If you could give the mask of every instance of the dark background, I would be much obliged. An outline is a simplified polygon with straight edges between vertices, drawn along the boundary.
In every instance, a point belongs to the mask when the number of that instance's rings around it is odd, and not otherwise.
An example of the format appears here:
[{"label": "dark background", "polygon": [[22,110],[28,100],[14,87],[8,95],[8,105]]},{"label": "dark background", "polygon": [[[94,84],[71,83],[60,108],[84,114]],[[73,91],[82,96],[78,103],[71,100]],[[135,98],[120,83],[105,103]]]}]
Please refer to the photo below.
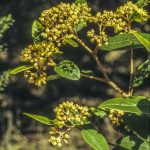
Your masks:
[{"label": "dark background", "polygon": [[[56,149],[49,146],[48,143],[48,128],[27,118],[22,115],[23,112],[45,115],[53,118],[53,107],[63,100],[71,100],[78,103],[96,106],[103,101],[115,96],[116,92],[103,83],[98,83],[94,81],[90,81],[86,79],[82,79],[78,81],[72,81],[61,79],[53,81],[49,81],[47,85],[38,88],[33,85],[28,84],[24,78],[22,73],[12,77],[11,81],[5,90],[0,93],[0,144],[1,142],[0,150],[29,150],[27,149],[39,150]],[[15,67],[21,64],[19,56],[23,48],[25,48],[28,44],[32,43],[31,32],[31,28],[33,21],[39,17],[42,10],[49,8],[61,2],[72,2],[65,0],[0,0],[0,16],[3,16],[7,14],[12,14],[12,16],[15,21],[14,25],[7,31],[4,37],[4,42],[8,44],[8,51],[3,54],[4,58],[0,58],[0,74],[4,71]],[[108,53],[100,52],[101,60],[114,81],[126,91],[128,87],[129,77],[129,52],[120,51],[118,52],[114,52]],[[94,61],[86,54],[82,48],[73,48],[70,46],[64,46],[63,51],[66,59],[70,59],[80,66],[80,69],[89,69],[97,71]],[[122,0],[88,0],[89,4],[92,8],[94,12],[101,11],[105,9],[110,10],[114,10],[124,2],[126,2]],[[67,147],[61,148],[69,150],[87,149],[83,143],[77,131],[71,134],[74,138]],[[138,49],[135,53],[135,67],[147,58],[147,54],[146,51],[142,49]],[[114,137],[118,136],[107,122],[107,119],[103,129],[104,134],[107,134],[109,140],[113,140]],[[139,94],[149,96],[148,87],[148,82],[145,82],[144,86],[140,87],[135,90],[135,94]],[[148,23],[142,23],[134,26],[135,29],[142,32],[149,32],[149,27]],[[86,29],[81,31],[81,36],[83,39],[86,34]]]}]

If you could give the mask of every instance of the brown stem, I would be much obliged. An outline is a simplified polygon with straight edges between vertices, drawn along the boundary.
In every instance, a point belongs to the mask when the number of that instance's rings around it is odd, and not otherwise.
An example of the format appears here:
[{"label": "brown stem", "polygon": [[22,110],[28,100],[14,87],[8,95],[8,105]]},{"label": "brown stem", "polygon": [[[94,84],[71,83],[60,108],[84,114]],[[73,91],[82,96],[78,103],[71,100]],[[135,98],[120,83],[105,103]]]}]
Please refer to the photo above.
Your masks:
[{"label": "brown stem", "polygon": [[106,72],[103,67],[103,66],[99,60],[100,59],[96,56],[98,55],[92,55],[97,64],[99,69],[103,74],[106,80],[109,81],[110,81],[109,77],[108,77]]},{"label": "brown stem", "polygon": [[125,97],[129,96],[123,91],[114,83],[111,81],[108,82],[106,79],[93,76],[87,75],[82,73],[81,76],[85,78],[92,79],[90,80],[95,80],[100,82],[107,83],[109,85],[119,93],[121,93],[119,94]]},{"label": "brown stem", "polygon": [[85,78],[92,79],[90,80],[95,80],[106,83],[108,82],[103,78],[95,77],[96,76],[87,75],[82,73],[81,76]]},{"label": "brown stem", "polygon": [[103,67],[103,66],[100,61],[98,57],[97,56],[93,56],[93,57],[95,60],[99,68],[99,69],[103,74],[106,80],[107,85],[108,84],[113,88],[119,93],[123,96],[126,97],[128,97],[128,94],[127,94],[120,88],[112,81],[111,81],[106,72],[104,68]]},{"label": "brown stem", "polygon": [[[104,82],[108,84],[113,88],[119,93],[123,96],[126,97],[128,97],[128,94],[127,94],[117,86],[114,82],[110,80],[104,68],[103,67],[103,66],[100,61],[97,55],[98,54],[93,53],[95,52],[93,51],[81,40],[75,35],[73,38],[82,46],[86,49],[89,54],[93,57],[96,62],[96,65],[97,63],[99,69],[102,73],[103,74],[105,79],[101,78],[99,78],[91,76],[84,75],[84,77],[86,77],[90,79],[93,79],[99,81]],[[83,77],[83,74],[82,75]]]},{"label": "brown stem", "polygon": [[91,49],[81,40],[76,36],[73,36],[74,39],[82,46],[91,54],[93,53]]},{"label": "brown stem", "polygon": [[119,94],[125,97],[128,97],[129,95],[116,85],[114,82],[110,81],[108,82],[107,82],[110,86],[114,88],[118,93],[121,93]]},{"label": "brown stem", "polygon": [[132,82],[133,78],[134,68],[133,55],[133,49],[131,49],[130,58],[130,78],[129,89],[129,93],[128,91],[129,96],[132,96],[133,91]]}]

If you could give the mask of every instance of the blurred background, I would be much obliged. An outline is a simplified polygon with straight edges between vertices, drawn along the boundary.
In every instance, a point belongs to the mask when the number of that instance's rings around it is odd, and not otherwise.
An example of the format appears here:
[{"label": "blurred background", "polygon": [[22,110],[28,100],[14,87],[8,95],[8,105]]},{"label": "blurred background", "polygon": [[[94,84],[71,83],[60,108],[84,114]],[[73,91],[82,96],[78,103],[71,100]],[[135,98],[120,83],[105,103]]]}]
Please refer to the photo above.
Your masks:
[{"label": "blurred background", "polygon": [[[28,84],[24,78],[22,73],[9,78],[8,70],[20,65],[21,65],[20,58],[20,54],[23,48],[25,48],[28,44],[32,43],[31,32],[32,22],[39,17],[42,10],[49,8],[61,2],[74,2],[67,0],[0,0],[0,150],[56,150],[57,148],[50,146],[48,142],[49,134],[49,127],[41,124],[22,115],[23,112],[31,113],[53,117],[53,108],[62,101],[67,100],[73,101],[81,104],[85,104],[91,106],[96,106],[105,100],[116,96],[115,91],[103,83],[99,83],[85,79],[82,79],[78,81],[71,81],[63,79],[53,80],[55,81],[49,81],[47,85],[38,88],[33,85]],[[126,91],[128,87],[129,77],[129,53],[124,51],[118,51],[116,52],[111,52],[107,53],[101,52],[100,54],[101,60],[113,80]],[[80,66],[80,69],[87,69],[97,71],[94,61],[80,47],[76,49],[68,45],[62,48],[66,59],[70,59]],[[89,4],[92,8],[93,12],[105,10],[113,10],[126,1],[122,0],[88,0]],[[68,145],[64,145],[60,150],[91,150],[83,141],[78,130],[75,130],[70,133],[72,138]],[[103,134],[107,136],[108,141],[114,142],[120,135],[114,131],[107,118],[103,123],[100,130],[101,130]],[[140,49],[135,51],[135,66],[137,66],[143,61],[147,59],[147,55],[146,50]],[[140,87],[135,90],[135,94],[149,96],[148,82],[145,82],[144,86]],[[133,27],[138,31],[145,32],[149,32],[150,30],[148,23],[143,23],[136,25]],[[84,40],[86,33],[86,28],[79,33]]]}]

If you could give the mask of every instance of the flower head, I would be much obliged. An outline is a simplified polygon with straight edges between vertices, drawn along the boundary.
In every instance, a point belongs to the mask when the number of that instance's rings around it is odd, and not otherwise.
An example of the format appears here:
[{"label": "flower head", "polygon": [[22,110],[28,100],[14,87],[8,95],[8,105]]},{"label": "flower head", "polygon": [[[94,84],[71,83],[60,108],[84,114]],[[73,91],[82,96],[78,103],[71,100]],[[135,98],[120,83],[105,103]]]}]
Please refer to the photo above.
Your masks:
[{"label": "flower head", "polygon": [[124,112],[122,111],[114,110],[110,110],[109,114],[109,118],[113,125],[117,125],[118,126],[122,123],[123,123],[122,117],[124,114]]},{"label": "flower head", "polygon": [[27,79],[29,83],[37,85],[38,87],[42,85],[42,84],[46,84],[46,82],[47,76],[46,78],[47,74],[45,72],[41,71],[32,72],[30,71],[25,71],[24,74],[25,78]]},{"label": "flower head", "polygon": [[58,48],[53,45],[55,44],[51,43],[41,42],[43,43],[38,43],[31,45],[30,45],[22,51],[21,58],[22,61],[25,62],[29,62],[33,64],[36,69],[41,69],[45,70],[45,68],[47,65],[50,66],[54,66],[55,64],[54,60],[53,59],[54,54],[59,54],[60,52]]},{"label": "flower head", "polygon": [[136,4],[134,4],[130,1],[128,1],[128,2],[124,4],[125,5],[119,7],[116,11],[116,13],[120,15],[120,17],[122,17],[126,20],[131,20],[132,17],[135,18],[136,22],[138,20],[139,22],[146,21],[150,18],[150,16],[149,16],[147,11],[140,7]]},{"label": "flower head", "polygon": [[91,10],[88,6],[87,3],[80,3],[74,4],[76,3],[71,4],[67,3],[61,3],[55,7],[53,7],[49,9],[43,11],[39,19],[45,29],[45,33],[48,40],[57,44],[57,46],[61,46],[61,44],[64,44],[67,39],[70,38],[71,38],[72,34],[75,32],[74,29],[79,23],[86,23],[91,15]]},{"label": "flower head", "polygon": [[32,64],[33,64],[34,68],[36,71],[33,72],[29,71],[25,71],[24,75],[25,77],[29,82],[29,83],[33,83],[38,86],[41,86],[42,84],[46,84],[46,70],[48,66],[52,66],[51,67],[55,66],[55,62],[53,56],[56,54],[60,54],[60,52],[58,48],[53,45],[55,44],[51,43],[41,42],[43,43],[36,43],[32,45],[30,45],[22,51],[21,58],[22,61],[24,62],[28,62]]},{"label": "flower head", "polygon": [[64,102],[55,108],[54,110],[56,117],[54,121],[54,126],[50,128],[50,135],[49,142],[53,145],[61,146],[62,141],[63,142],[68,143],[68,141],[67,140],[71,137],[68,134],[69,131],[73,128],[78,125],[82,125],[89,120],[88,119],[88,118],[90,115],[88,107],[84,106],[81,106],[72,102],[67,101],[65,102]]}]

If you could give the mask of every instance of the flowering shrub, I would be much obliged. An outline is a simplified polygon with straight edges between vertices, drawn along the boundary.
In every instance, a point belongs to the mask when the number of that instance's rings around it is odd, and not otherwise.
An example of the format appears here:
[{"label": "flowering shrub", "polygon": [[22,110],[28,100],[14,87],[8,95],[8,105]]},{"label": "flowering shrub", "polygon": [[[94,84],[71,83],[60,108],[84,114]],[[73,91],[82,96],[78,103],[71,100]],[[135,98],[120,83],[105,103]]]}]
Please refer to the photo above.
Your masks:
[{"label": "flowering shrub", "polygon": [[[37,85],[38,87],[46,83],[50,80],[61,78],[65,78],[71,80],[78,80],[81,78],[86,78],[100,82],[106,83],[114,89],[118,93],[119,97],[107,100],[96,108],[78,105],[68,101],[62,103],[54,109],[55,117],[53,120],[46,117],[25,113],[25,115],[50,126],[50,136],[49,141],[52,145],[60,147],[64,141],[67,144],[70,137],[69,132],[72,128],[77,127],[81,130],[81,134],[86,142],[95,150],[108,150],[109,148],[107,141],[104,136],[96,131],[95,125],[92,119],[93,117],[102,118],[108,117],[114,127],[118,132],[122,133],[122,137],[114,145],[116,149],[135,149],[144,150],[149,149],[149,142],[150,142],[147,124],[149,117],[149,113],[150,99],[144,96],[133,96],[133,89],[142,84],[150,71],[149,59],[147,60],[137,68],[137,73],[134,73],[134,62],[133,57],[134,53],[134,49],[146,47],[145,48],[149,54],[150,50],[150,34],[146,33],[140,33],[132,29],[133,23],[147,21],[150,17],[148,13],[144,8],[150,2],[146,0],[140,0],[136,3],[129,1],[115,10],[116,11],[109,11],[97,12],[94,16],[91,9],[85,0],[77,0],[73,3],[60,3],[59,5],[43,11],[39,19],[34,21],[32,28],[33,43],[23,50],[21,56],[21,61],[29,64],[27,65],[21,66],[11,70],[11,74],[16,74],[23,71],[25,77],[29,83]],[[130,52],[130,77],[129,90],[125,91],[122,89],[112,81],[102,64],[98,55],[99,51],[109,52],[115,50],[126,50]],[[77,48],[79,43],[94,60],[99,70],[103,74],[103,78],[90,74],[88,70],[81,71],[75,63],[69,60],[63,60],[59,62],[57,58],[64,54],[61,50],[61,46],[69,44]],[[82,41],[78,34],[83,29],[91,23],[94,27],[87,32],[87,36],[96,47],[92,50],[86,43]],[[114,36],[109,37],[108,28],[113,28],[113,32]],[[48,70],[55,72],[55,74],[49,74]],[[142,122],[145,125],[143,130]],[[95,25],[99,29],[95,30]]]},{"label": "flowering shrub", "polygon": [[[3,42],[3,38],[5,34],[6,31],[13,25],[14,21],[11,15],[12,14],[10,14],[0,17],[0,53],[8,51],[7,50],[7,44]],[[10,71],[8,70],[6,71],[4,71],[0,76],[0,91],[3,91],[6,86],[8,85],[10,77]]]}]

